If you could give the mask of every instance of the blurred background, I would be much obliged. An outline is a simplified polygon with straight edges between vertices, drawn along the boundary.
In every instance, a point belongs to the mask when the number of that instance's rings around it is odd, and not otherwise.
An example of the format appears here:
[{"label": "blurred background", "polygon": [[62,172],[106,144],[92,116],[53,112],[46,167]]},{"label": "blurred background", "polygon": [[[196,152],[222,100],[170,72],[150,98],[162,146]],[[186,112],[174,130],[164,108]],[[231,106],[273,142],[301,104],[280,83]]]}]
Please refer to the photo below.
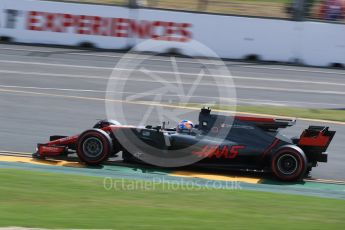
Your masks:
[{"label": "blurred background", "polygon": [[298,21],[309,20],[324,21],[341,23],[345,23],[345,0],[190,0],[187,2],[183,0],[101,0],[67,0],[63,2],[78,2],[104,4],[123,5],[129,5],[133,7],[141,7],[167,9],[189,11],[213,13],[221,14],[258,17],[277,18],[294,20]]}]

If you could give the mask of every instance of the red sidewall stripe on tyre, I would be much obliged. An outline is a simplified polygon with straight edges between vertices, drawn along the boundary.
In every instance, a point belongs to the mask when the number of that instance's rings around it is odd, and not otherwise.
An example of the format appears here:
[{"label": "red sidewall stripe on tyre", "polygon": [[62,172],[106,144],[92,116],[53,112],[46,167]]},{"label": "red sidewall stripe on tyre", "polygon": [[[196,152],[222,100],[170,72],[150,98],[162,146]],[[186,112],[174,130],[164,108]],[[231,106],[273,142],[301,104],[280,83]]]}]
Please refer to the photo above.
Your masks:
[{"label": "red sidewall stripe on tyre", "polygon": [[[84,161],[97,164],[98,163],[100,163],[105,160],[109,152],[109,145],[108,141],[106,137],[100,133],[96,132],[90,132],[92,131],[85,133],[85,135],[82,135],[79,139],[84,141],[79,142],[78,145],[78,149],[77,153],[78,157],[82,159]],[[101,141],[103,145],[102,157],[98,160],[85,160],[85,156],[84,158],[83,154],[80,154],[81,150],[81,142],[85,141],[85,138],[88,136],[93,136],[99,138],[100,138]]]},{"label": "red sidewall stripe on tyre", "polygon": [[[272,170],[274,171],[275,175],[279,177],[281,179],[290,180],[298,178],[301,174],[305,168],[304,158],[303,158],[299,152],[293,149],[282,149],[275,155],[272,161]],[[300,166],[297,172],[292,175],[288,176],[281,176],[281,173],[277,171],[276,165],[276,161],[280,156],[281,158],[282,154],[292,154],[299,159],[299,162]]]}]

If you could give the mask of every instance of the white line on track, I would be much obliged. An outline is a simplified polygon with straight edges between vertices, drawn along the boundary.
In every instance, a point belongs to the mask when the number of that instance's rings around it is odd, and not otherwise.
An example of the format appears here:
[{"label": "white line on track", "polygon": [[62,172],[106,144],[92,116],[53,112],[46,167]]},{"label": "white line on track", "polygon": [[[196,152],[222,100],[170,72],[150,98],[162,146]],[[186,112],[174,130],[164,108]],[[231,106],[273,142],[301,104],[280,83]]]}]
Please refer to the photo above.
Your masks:
[{"label": "white line on track", "polygon": [[[295,102],[297,101],[290,101],[268,100],[263,100],[243,98],[225,98],[208,96],[198,95],[192,95],[191,98],[199,98],[224,100],[234,102],[236,101],[240,103],[246,104],[250,104],[273,105],[278,106],[299,105],[312,105],[310,106],[323,105],[341,107],[345,106],[345,105],[341,104],[321,103],[305,102],[301,101]],[[79,92],[104,93],[123,94],[133,95],[154,96],[160,95],[161,94],[145,93],[131,92],[127,91],[119,92],[114,92],[102,90],[81,89],[63,88],[41,87],[24,86],[4,85],[0,85],[0,88],[13,88],[20,89],[43,90],[62,91]],[[176,97],[180,98],[186,95],[170,94],[166,94],[162,96],[171,97]]]},{"label": "white line on track", "polygon": [[[149,56],[146,55],[136,55],[136,57],[130,56],[126,57],[123,55],[109,55],[93,53],[88,54],[79,52],[81,51],[76,52],[73,50],[64,49],[50,50],[31,49],[17,48],[9,48],[1,47],[0,50],[24,51],[28,52],[32,52],[51,53],[53,54],[57,52],[69,52],[64,54],[68,55],[89,56],[100,57],[117,58],[140,59],[138,60],[145,59]],[[317,73],[326,74],[345,75],[345,70],[344,72],[338,71],[328,71],[311,69],[295,68],[277,67],[253,65],[241,65],[241,68],[248,68],[261,69],[276,70],[289,71],[300,72]],[[201,64],[208,64],[213,65],[218,62],[210,60],[208,63],[206,60],[199,61],[183,60],[179,59],[176,61],[180,63]],[[162,58],[150,58],[150,60],[154,61],[171,62],[171,59],[160,57]],[[230,62],[224,61],[225,64],[233,64]]]},{"label": "white line on track", "polygon": [[108,67],[94,66],[76,65],[65,64],[53,63],[32,62],[22,61],[4,60],[0,60],[0,63],[17,64],[31,65],[48,66],[63,67],[74,68],[91,69],[99,69],[108,70],[112,70],[115,68]]},{"label": "white line on track", "polygon": [[[297,80],[273,78],[267,78],[263,77],[263,78],[254,77],[238,76],[216,75],[208,74],[204,74],[204,77],[215,78],[223,78],[244,80],[265,81],[278,82],[308,84],[324,85],[341,86],[345,86],[345,84],[343,83],[326,82],[326,81],[317,82],[309,81]],[[107,70],[136,72],[140,70],[129,69],[125,68],[114,68],[108,67],[92,66],[74,65],[66,64],[50,63],[32,62],[18,61],[4,60],[0,60],[0,63],[23,64],[30,65],[51,66],[60,67],[74,68],[89,69],[96,69]],[[149,70],[150,72],[164,74],[174,75],[177,73],[172,73],[171,71]],[[199,73],[178,72],[182,75],[199,76]],[[18,74],[21,71],[17,71]]]},{"label": "white line on track", "polygon": [[16,154],[20,155],[18,154],[26,155],[30,155],[33,153],[25,152],[12,151],[4,150],[0,150],[0,154]]},{"label": "white line on track", "polygon": [[[78,89],[64,88],[60,88],[44,87],[40,87],[22,86],[4,85],[0,85],[0,87],[5,88],[10,88],[27,89],[44,90],[48,90],[63,91],[80,92],[89,92],[104,93],[108,93],[108,91],[100,90],[82,89]],[[115,93],[114,91],[113,93]],[[123,91],[122,93],[124,93]]]},{"label": "white line on track", "polygon": [[[0,89],[1,92],[5,92],[9,93],[35,95],[44,96],[48,96],[62,98],[77,99],[82,100],[103,101],[101,102],[107,101],[117,103],[122,103],[149,106],[147,105],[154,106],[158,106],[162,107],[173,108],[193,110],[199,110],[200,108],[185,106],[166,104],[159,103],[146,101],[130,101],[114,99],[109,99],[90,97],[70,95],[64,95],[48,93],[40,92],[21,91],[17,90],[5,89]],[[282,117],[277,115],[263,114],[253,113],[224,110],[219,110],[215,109],[214,111],[219,112],[230,113],[234,113],[253,116],[279,117]],[[345,125],[345,122],[332,121],[326,120],[313,119],[305,118],[298,118],[299,120],[306,121],[326,123],[333,124],[341,125]]]},{"label": "white line on track", "polygon": [[71,78],[90,79],[102,79],[109,80],[110,77],[104,76],[98,76],[92,75],[94,76],[88,75],[70,74],[51,73],[37,72],[31,72],[25,71],[27,72],[21,71],[4,70],[0,70],[0,73],[8,74],[23,75],[34,75],[31,77],[47,77],[51,76],[54,77]]},{"label": "white line on track", "polygon": [[[345,95],[345,91],[338,91],[322,90],[318,90],[298,89],[294,88],[294,89],[290,88],[270,87],[252,86],[236,84],[237,85],[222,85],[218,87],[227,87],[234,88],[234,86],[238,89],[251,89],[269,91],[278,91],[302,93],[318,94],[339,95]],[[147,79],[129,79],[113,78],[116,80],[124,80],[137,81],[148,82],[157,83],[161,83],[161,82],[153,80]],[[186,83],[180,82],[182,83],[174,82],[168,82],[166,83],[177,84],[194,84],[192,83]],[[214,84],[200,83],[200,85],[209,86],[214,86]],[[131,71],[133,70],[125,69],[118,69],[116,70],[127,71]],[[63,76],[60,73],[59,76]],[[154,72],[158,72],[156,71],[151,71]],[[50,64],[48,65],[53,65],[51,64]],[[71,75],[69,76],[74,76],[72,75]]]},{"label": "white line on track", "polygon": [[19,48],[15,48],[1,47],[0,50],[3,50],[18,51],[35,52],[50,53],[65,51],[67,51],[74,52],[71,50],[67,50],[69,49],[64,50],[64,49],[46,50],[35,49],[29,48],[31,49]]},{"label": "white line on track", "polygon": [[318,85],[326,85],[341,86],[345,86],[345,84],[343,83],[330,82],[322,81],[313,81],[295,80],[287,79],[275,78],[271,78],[259,77],[261,78],[256,77],[238,76],[232,76],[233,79],[249,80],[260,81],[267,81],[276,82],[293,83],[297,83],[313,85],[315,84]]},{"label": "white line on track", "polygon": [[[161,57],[157,58],[152,58],[154,57],[150,55],[140,54],[135,54],[125,55],[127,54],[117,55],[99,54],[93,53],[85,54],[87,53],[76,52],[72,50],[65,50],[49,51],[30,49],[24,49],[0,48],[0,50],[22,51],[30,52],[45,53],[58,54],[84,56],[98,57],[115,58],[127,59],[142,60],[154,61],[165,62],[171,62],[171,61],[168,56],[168,58]],[[209,59],[210,60],[204,59],[193,59],[183,60],[179,59],[175,62],[182,63],[192,64],[213,65],[226,65],[226,63],[222,61]],[[65,53],[58,53],[60,52],[67,52]],[[192,61],[194,60],[200,60],[198,61]]]},{"label": "white line on track", "polygon": [[[236,76],[213,75],[206,74],[203,76],[210,78],[225,78],[241,80],[265,81],[273,82],[296,83],[303,84],[318,85],[345,86],[345,83],[340,83],[320,81],[317,82],[313,81],[293,80],[289,79],[273,78],[258,77]],[[10,70],[0,70],[0,73],[10,74],[27,75],[49,76],[64,77],[74,78],[103,79],[108,79],[111,77],[101,76],[90,76],[86,75],[66,74],[49,73],[35,72],[14,71]],[[173,75],[174,73],[168,71],[150,70],[150,72]],[[138,71],[140,70],[124,69],[117,68],[113,70],[126,71]],[[198,75],[193,73],[179,72],[180,74],[185,75],[192,75],[190,76]],[[146,79],[140,79],[134,78],[136,79],[126,79],[133,81],[149,81]],[[179,83],[177,82],[168,82],[171,83]],[[181,83],[184,84],[192,84],[190,83]]]},{"label": "white line on track", "polygon": [[259,69],[280,70],[285,71],[303,72],[314,73],[328,74],[345,75],[345,71],[327,71],[315,70],[309,69],[289,68],[277,67],[263,66],[255,65],[257,66],[244,65],[240,67],[246,68]]},{"label": "white line on track", "polygon": [[[128,92],[129,91],[117,92],[108,91],[100,90],[80,89],[57,88],[41,87],[18,86],[5,85],[0,85],[0,88],[22,89],[43,90],[49,90],[60,91],[81,92],[86,92],[103,93],[124,94],[128,94],[133,95],[131,94],[138,95],[142,95],[142,97],[149,96],[155,96],[160,95],[162,94],[148,93]],[[202,98],[214,100],[224,100],[234,102],[238,99],[235,98],[223,98],[216,96],[212,96],[194,95],[190,95],[191,98]],[[172,94],[165,94],[162,96],[171,97],[175,97],[180,98],[185,96],[186,95]]]}]

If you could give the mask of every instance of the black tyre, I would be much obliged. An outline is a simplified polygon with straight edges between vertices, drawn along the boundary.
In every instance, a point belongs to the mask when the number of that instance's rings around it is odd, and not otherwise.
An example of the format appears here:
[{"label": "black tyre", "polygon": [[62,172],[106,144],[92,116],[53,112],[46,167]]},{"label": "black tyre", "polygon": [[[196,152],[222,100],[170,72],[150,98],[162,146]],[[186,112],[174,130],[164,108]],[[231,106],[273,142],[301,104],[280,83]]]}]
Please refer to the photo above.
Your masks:
[{"label": "black tyre", "polygon": [[107,160],[112,153],[113,150],[112,141],[109,135],[105,131],[98,129],[93,129],[83,132],[79,137],[77,143],[77,154],[80,160],[85,163],[89,165],[98,165],[102,163]]},{"label": "black tyre", "polygon": [[287,146],[279,149],[272,157],[271,166],[273,174],[279,179],[285,181],[294,181],[302,179],[306,173],[307,167],[307,162],[306,157],[303,151],[299,148],[295,146]]}]

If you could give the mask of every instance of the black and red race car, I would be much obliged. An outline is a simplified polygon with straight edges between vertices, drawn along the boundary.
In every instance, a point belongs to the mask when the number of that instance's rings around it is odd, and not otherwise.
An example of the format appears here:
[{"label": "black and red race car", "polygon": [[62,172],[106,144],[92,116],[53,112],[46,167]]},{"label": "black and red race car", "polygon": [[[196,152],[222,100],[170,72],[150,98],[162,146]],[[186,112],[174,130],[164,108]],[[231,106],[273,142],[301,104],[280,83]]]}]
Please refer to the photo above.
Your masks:
[{"label": "black and red race car", "polygon": [[91,165],[101,164],[121,152],[123,160],[127,162],[137,162],[166,167],[177,167],[193,164],[219,166],[226,167],[230,169],[251,170],[263,170],[272,172],[278,179],[286,181],[299,180],[309,173],[313,167],[317,166],[317,162],[327,162],[327,156],[326,151],[336,131],[330,131],[328,127],[318,126],[311,126],[303,131],[300,137],[288,138],[279,133],[279,129],[294,125],[297,120],[236,116],[229,116],[212,114],[210,108],[202,108],[199,117],[199,124],[195,125],[193,129],[182,132],[174,128],[170,129],[164,125],[155,127],[151,126],[139,127],[121,125],[115,121],[103,120],[99,122],[92,128],[78,135],[68,137],[64,136],[51,136],[49,143],[37,145],[37,152],[32,155],[36,158],[57,157],[76,153],[81,162]]}]

